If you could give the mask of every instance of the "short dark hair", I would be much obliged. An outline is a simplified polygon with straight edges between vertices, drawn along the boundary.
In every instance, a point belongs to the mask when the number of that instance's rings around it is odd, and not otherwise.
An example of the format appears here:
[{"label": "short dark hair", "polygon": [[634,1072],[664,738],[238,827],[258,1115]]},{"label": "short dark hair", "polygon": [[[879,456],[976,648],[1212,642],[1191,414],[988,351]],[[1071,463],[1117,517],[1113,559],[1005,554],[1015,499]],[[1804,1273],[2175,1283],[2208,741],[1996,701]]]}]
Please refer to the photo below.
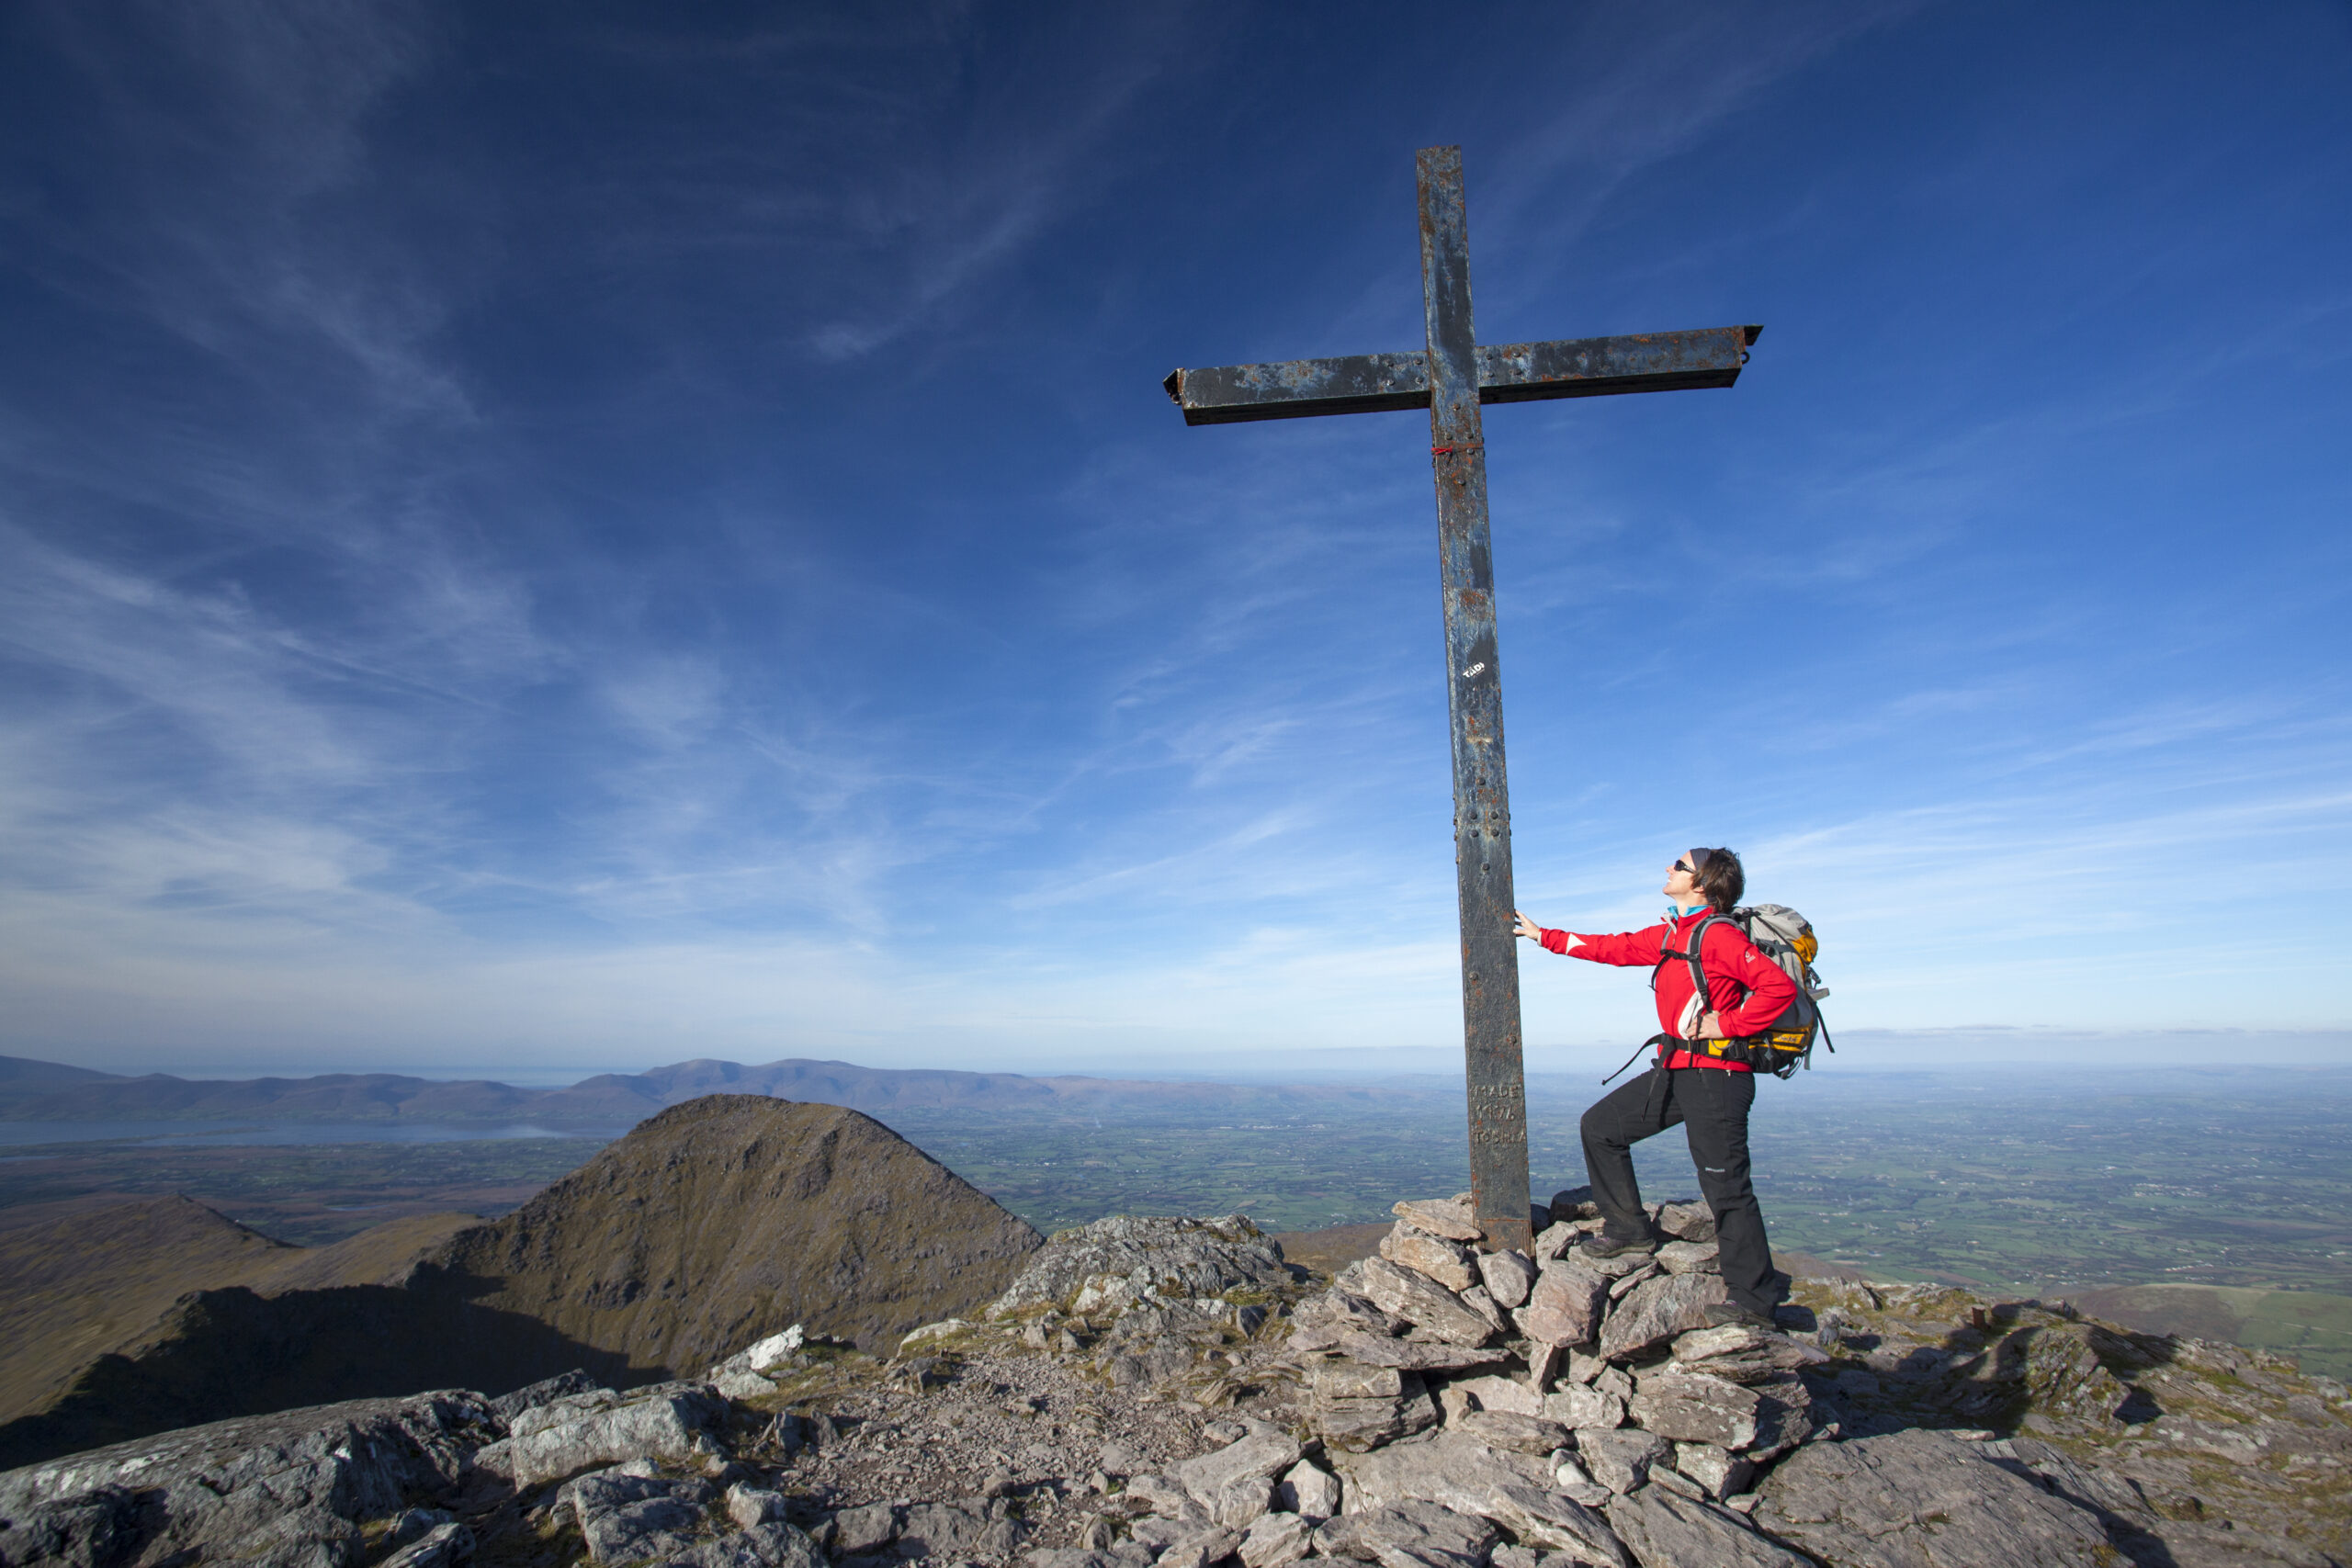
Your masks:
[{"label": "short dark hair", "polygon": [[1691,856],[1698,865],[1692,879],[1711,907],[1719,911],[1727,911],[1736,906],[1745,893],[1744,869],[1737,854],[1727,847],[1694,850]]}]

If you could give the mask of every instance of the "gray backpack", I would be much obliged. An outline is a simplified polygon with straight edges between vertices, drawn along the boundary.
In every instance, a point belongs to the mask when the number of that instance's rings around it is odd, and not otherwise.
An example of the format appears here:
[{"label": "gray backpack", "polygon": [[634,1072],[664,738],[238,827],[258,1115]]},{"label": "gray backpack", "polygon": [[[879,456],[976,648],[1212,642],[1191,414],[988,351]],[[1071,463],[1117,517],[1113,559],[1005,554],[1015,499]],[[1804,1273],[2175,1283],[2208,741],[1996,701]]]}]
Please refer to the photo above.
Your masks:
[{"label": "gray backpack", "polygon": [[1798,911],[1781,905],[1735,908],[1729,914],[1712,914],[1693,929],[1687,952],[1663,951],[1660,963],[1680,958],[1690,964],[1695,988],[1703,996],[1707,986],[1699,956],[1707,931],[1719,922],[1733,924],[1797,983],[1797,998],[1763,1032],[1738,1040],[1679,1043],[1681,1046],[1786,1078],[1802,1066],[1809,1070],[1812,1046],[1817,1033],[1833,1055],[1836,1050],[1821,1020],[1817,1002],[1830,994],[1810,965],[1819,945],[1811,926]]}]

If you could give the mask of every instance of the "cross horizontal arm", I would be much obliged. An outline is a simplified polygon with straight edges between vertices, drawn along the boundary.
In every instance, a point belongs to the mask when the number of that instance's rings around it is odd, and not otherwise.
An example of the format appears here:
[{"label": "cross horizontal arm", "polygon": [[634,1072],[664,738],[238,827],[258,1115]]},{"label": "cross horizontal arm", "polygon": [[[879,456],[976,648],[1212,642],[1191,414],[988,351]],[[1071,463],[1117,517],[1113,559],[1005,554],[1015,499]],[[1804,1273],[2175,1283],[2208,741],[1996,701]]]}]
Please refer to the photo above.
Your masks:
[{"label": "cross horizontal arm", "polygon": [[[1515,344],[1477,346],[1480,403],[1486,403],[1733,386],[1760,325]],[[1412,351],[1325,359],[1172,371],[1163,384],[1190,426],[1317,415],[1429,408],[1430,384],[1426,352]]]}]

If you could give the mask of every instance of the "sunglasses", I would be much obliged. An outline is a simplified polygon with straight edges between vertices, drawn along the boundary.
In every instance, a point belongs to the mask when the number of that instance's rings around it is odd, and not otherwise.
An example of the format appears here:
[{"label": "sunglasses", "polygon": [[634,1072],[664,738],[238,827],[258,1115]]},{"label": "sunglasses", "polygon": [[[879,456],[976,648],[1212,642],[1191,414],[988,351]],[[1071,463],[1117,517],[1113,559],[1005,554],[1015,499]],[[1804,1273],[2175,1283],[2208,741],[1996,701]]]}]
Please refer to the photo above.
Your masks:
[{"label": "sunglasses", "polygon": [[1680,871],[1695,875],[1698,869],[1685,859],[1679,859],[1670,865],[1670,871]]}]

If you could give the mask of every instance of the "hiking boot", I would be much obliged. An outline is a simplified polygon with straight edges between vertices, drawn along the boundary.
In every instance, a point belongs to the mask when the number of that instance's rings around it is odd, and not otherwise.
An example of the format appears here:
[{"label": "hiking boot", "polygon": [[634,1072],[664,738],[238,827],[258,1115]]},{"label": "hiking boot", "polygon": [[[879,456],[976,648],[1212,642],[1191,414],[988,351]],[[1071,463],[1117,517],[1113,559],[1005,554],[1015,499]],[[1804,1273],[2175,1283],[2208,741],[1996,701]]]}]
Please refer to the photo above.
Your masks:
[{"label": "hiking boot", "polygon": [[1777,1334],[1782,1332],[1773,1317],[1734,1303],[1726,1302],[1710,1304],[1703,1309],[1703,1317],[1707,1327],[1743,1326]]},{"label": "hiking boot", "polygon": [[1658,1244],[1655,1237],[1647,1235],[1627,1239],[1613,1238],[1605,1230],[1578,1243],[1574,1251],[1589,1259],[1607,1260],[1629,1254],[1653,1254]]}]

